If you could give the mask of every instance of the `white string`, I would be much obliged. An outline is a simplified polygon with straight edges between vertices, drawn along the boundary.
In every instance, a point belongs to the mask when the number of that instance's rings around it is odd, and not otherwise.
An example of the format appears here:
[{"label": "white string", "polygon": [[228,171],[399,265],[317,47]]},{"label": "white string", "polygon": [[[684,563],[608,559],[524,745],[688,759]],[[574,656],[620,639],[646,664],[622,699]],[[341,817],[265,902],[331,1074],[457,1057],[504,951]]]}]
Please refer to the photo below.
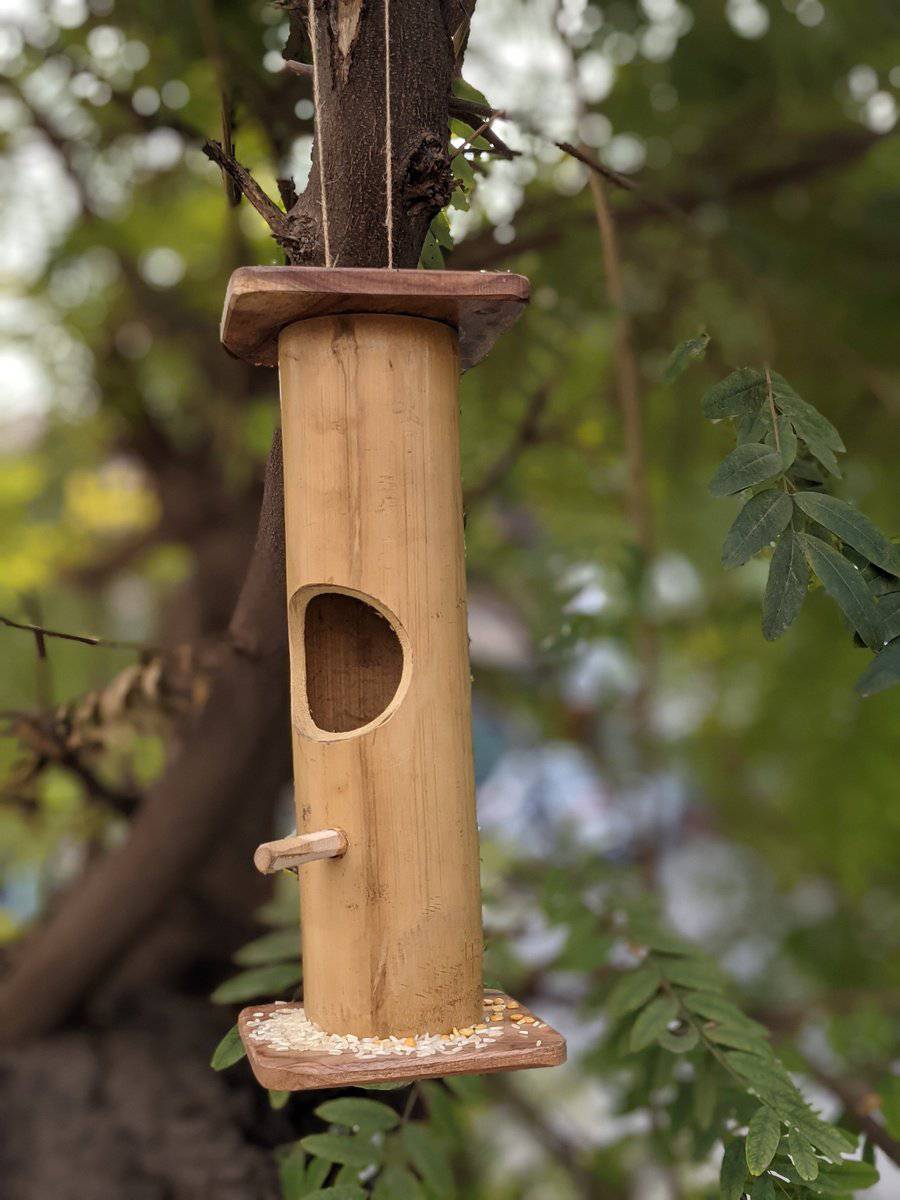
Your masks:
[{"label": "white string", "polygon": [[316,133],[318,144],[318,153],[320,180],[320,191],[325,263],[327,268],[332,267],[326,189],[326,179],[323,130],[320,115],[320,107],[316,15],[316,0],[308,0],[309,34],[312,52],[313,84]]},{"label": "white string", "polygon": [[387,240],[387,261],[388,269],[393,269],[393,176],[391,110],[391,66],[390,43],[390,0],[384,0],[385,83],[385,146],[386,168],[386,211],[385,220]]}]

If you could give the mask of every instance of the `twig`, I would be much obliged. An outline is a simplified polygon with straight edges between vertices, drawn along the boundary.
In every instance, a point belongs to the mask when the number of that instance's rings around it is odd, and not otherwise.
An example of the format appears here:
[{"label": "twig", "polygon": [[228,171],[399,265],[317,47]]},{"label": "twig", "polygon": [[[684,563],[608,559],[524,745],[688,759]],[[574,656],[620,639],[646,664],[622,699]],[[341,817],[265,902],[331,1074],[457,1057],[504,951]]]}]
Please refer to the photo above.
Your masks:
[{"label": "twig", "polygon": [[92,646],[115,649],[127,649],[150,653],[155,652],[154,648],[144,643],[111,640],[91,635],[81,635],[50,629],[43,626],[26,622],[18,622],[0,614],[0,623],[6,627],[31,633],[35,636],[41,654],[45,653],[43,646],[44,639],[51,638],[72,641]]},{"label": "twig", "polygon": [[468,146],[489,131],[494,120],[504,115],[503,110],[496,110],[493,115],[483,122],[478,128],[473,130],[466,138],[459,147],[455,148],[449,157],[451,162],[459,154]]},{"label": "twig", "polygon": [[312,79],[313,75],[313,69],[311,64],[291,59],[284,59],[284,69],[296,75]]},{"label": "twig", "polygon": [[[686,217],[710,202],[725,204],[768,194],[786,184],[811,180],[829,171],[853,163],[886,138],[900,135],[900,122],[892,134],[877,134],[866,131],[855,132],[852,137],[833,131],[799,152],[787,163],[730,181],[719,191],[685,191],[675,194],[671,201],[671,209]],[[595,220],[592,212],[576,211],[565,220],[561,219],[558,204],[546,205],[547,218],[541,226],[509,245],[498,245],[491,230],[464,241],[453,254],[453,266],[463,270],[470,265],[485,269],[529,251],[548,249],[570,234],[574,225]],[[643,193],[636,190],[632,193],[638,202],[618,213],[619,228],[633,229],[643,224],[660,210],[660,205],[654,206]]]},{"label": "twig", "polygon": [[[625,508],[646,568],[654,549],[654,534],[647,481],[646,458],[638,371],[630,319],[626,311],[623,278],[614,221],[606,196],[604,181],[595,173],[590,179],[609,299],[614,312],[614,355],[616,386],[622,418],[628,481]],[[656,674],[657,652],[656,632],[650,622],[641,618],[638,623],[638,652],[641,664],[641,679],[634,701],[635,716],[639,726],[645,725],[647,704]]]},{"label": "twig", "polygon": [[230,176],[252,205],[268,224],[273,233],[280,232],[283,228],[285,214],[271,199],[253,177],[251,173],[226,151],[219,142],[207,139],[202,148],[204,154]]},{"label": "twig", "polygon": [[548,381],[540,387],[531,396],[525,412],[510,442],[476,484],[464,490],[463,498],[465,506],[474,503],[493,491],[515,465],[525,449],[539,440],[541,421],[550,399],[551,385]]},{"label": "twig", "polygon": [[778,427],[778,420],[774,400],[770,368],[768,362],[765,365],[765,374],[767,390],[767,396],[769,404],[772,421],[775,446],[776,452],[781,455],[780,435]]},{"label": "twig", "polygon": [[[449,102],[449,116],[460,120],[474,128],[480,122],[484,121],[493,116],[495,110],[478,102],[465,100],[451,95]],[[493,129],[489,128],[482,132],[482,136],[489,143],[492,153],[498,157],[508,160],[512,160],[520,155],[519,151],[514,150],[505,143]]]},{"label": "twig", "polygon": [[639,191],[638,183],[607,166],[588,153],[584,147],[577,147],[566,141],[553,141],[554,145],[565,153],[579,161],[595,173],[618,187],[631,192]]},{"label": "twig", "polygon": [[863,1085],[832,1076],[805,1058],[805,1069],[823,1086],[839,1099],[845,1110],[844,1115],[846,1121],[867,1137],[870,1142],[879,1147],[891,1161],[900,1166],[900,1141],[892,1136],[887,1129],[870,1115],[870,1107],[875,1098],[874,1092]]},{"label": "twig", "polygon": [[315,233],[308,218],[293,211],[285,212],[272,200],[247,169],[228,153],[221,144],[213,140],[207,140],[202,147],[204,154],[223,169],[234,181],[236,185],[268,225],[274,239],[285,251],[290,263],[302,262],[314,245]]}]

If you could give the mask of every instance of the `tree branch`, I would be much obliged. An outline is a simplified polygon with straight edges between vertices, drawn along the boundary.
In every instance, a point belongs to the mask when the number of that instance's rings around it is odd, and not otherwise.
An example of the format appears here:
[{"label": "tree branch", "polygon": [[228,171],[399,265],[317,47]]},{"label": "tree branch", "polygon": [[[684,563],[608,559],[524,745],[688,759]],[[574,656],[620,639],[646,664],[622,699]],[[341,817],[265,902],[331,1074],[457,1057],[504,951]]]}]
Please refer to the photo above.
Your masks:
[{"label": "tree branch", "polygon": [[531,397],[521,420],[510,442],[478,482],[463,491],[464,505],[468,506],[478,502],[497,487],[517,463],[525,449],[539,440],[541,423],[550,398],[551,384],[547,382],[537,389]]},{"label": "tree branch", "polygon": [[[635,190],[636,203],[617,212],[617,225],[620,230],[637,228],[661,213],[685,216],[710,203],[734,203],[768,194],[787,184],[811,181],[826,173],[855,163],[877,145],[900,132],[900,124],[890,134],[879,134],[864,130],[836,131],[801,147],[790,162],[731,180],[718,191],[681,191],[671,196],[664,206]],[[557,205],[549,206],[547,220],[536,229],[507,245],[499,245],[494,238],[492,228],[464,241],[452,252],[450,264],[454,269],[489,268],[508,262],[523,253],[551,248],[571,233],[573,227],[595,222],[594,209],[571,211],[564,220]]]},{"label": "tree branch", "polygon": [[[152,789],[132,824],[128,841],[99,862],[23,946],[0,990],[0,1036],[5,1042],[41,1034],[63,1021],[101,980],[197,870],[209,860],[234,814],[253,797],[261,761],[276,754],[288,764],[287,661],[280,439],[276,438],[269,461],[256,550],[231,623],[231,640],[208,701],[181,750]],[[242,651],[252,646],[254,658]]]}]

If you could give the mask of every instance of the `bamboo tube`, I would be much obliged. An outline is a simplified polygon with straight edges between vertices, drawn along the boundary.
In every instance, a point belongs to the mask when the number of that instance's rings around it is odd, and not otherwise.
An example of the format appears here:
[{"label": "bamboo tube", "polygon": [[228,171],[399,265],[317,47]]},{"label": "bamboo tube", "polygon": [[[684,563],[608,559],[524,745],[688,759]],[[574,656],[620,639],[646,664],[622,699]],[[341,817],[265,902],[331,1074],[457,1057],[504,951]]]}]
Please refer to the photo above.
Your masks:
[{"label": "bamboo tube", "polygon": [[343,856],[300,867],[304,1003],[309,1016],[327,1031],[365,1036],[444,1031],[480,1020],[482,993],[479,867],[472,760],[457,397],[457,334],[446,325],[418,317],[365,313],[303,319],[283,329],[279,338],[295,787],[298,834],[327,828],[346,831],[348,849]]}]

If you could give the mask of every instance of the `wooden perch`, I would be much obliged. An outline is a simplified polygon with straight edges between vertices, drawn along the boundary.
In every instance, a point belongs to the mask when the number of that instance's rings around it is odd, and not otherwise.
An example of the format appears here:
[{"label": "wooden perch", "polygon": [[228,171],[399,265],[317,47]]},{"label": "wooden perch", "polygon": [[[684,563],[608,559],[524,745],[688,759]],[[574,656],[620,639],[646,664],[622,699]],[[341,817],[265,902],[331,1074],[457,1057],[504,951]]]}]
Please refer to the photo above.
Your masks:
[{"label": "wooden perch", "polygon": [[267,874],[286,869],[295,869],[304,864],[323,859],[340,857],[346,852],[348,845],[347,836],[342,830],[326,829],[311,833],[291,836],[283,839],[261,844],[255,851],[254,864],[261,873]]}]

